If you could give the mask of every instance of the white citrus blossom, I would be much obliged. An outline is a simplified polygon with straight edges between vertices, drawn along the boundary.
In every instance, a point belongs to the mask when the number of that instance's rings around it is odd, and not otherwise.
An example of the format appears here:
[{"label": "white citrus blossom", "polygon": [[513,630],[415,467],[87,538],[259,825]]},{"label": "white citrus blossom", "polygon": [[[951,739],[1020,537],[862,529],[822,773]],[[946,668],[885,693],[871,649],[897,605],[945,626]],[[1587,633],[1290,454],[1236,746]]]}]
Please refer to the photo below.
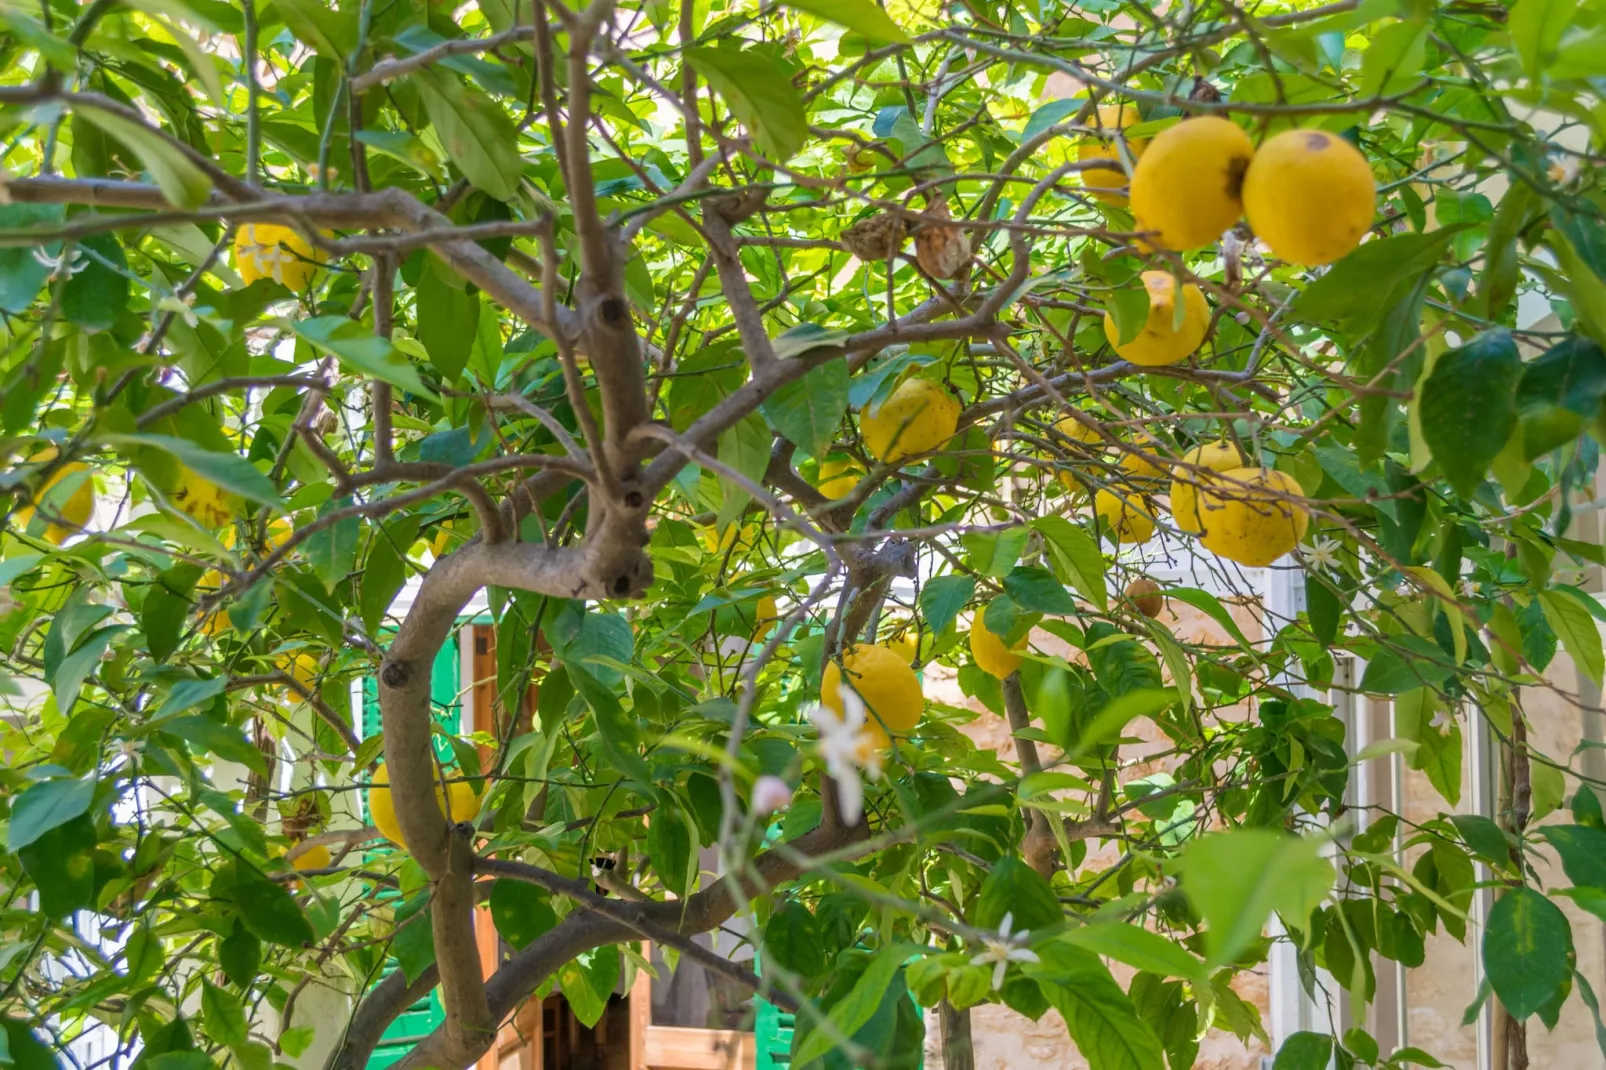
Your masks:
[{"label": "white citrus blossom", "polygon": [[1009,962],[1036,963],[1040,960],[1036,953],[1024,946],[1029,934],[1029,929],[1011,934],[1013,918],[1011,911],[1004,915],[997,936],[982,937],[983,950],[974,956],[971,961],[972,965],[993,965],[992,990],[1000,990]]},{"label": "white citrus blossom", "polygon": [[776,776],[767,774],[758,777],[754,784],[750,799],[750,806],[754,813],[764,815],[786,808],[792,800],[792,791],[785,781]]},{"label": "white citrus blossom", "polygon": [[1306,564],[1315,569],[1336,569],[1340,562],[1339,554],[1340,544],[1336,539],[1319,536],[1309,545],[1301,548],[1300,553]]},{"label": "white citrus blossom", "polygon": [[843,819],[851,825],[857,823],[863,813],[863,785],[860,775],[861,769],[874,780],[882,774],[882,758],[876,737],[867,729],[864,703],[844,682],[839,691],[843,708],[841,716],[829,707],[816,703],[806,708],[806,714],[819,732],[818,750],[826,765],[828,773],[836,781]]},{"label": "white citrus blossom", "polygon": [[89,262],[81,250],[75,250],[70,261],[64,253],[53,258],[38,247],[34,247],[31,251],[34,259],[40,264],[49,268],[53,279],[68,279],[89,267]]}]

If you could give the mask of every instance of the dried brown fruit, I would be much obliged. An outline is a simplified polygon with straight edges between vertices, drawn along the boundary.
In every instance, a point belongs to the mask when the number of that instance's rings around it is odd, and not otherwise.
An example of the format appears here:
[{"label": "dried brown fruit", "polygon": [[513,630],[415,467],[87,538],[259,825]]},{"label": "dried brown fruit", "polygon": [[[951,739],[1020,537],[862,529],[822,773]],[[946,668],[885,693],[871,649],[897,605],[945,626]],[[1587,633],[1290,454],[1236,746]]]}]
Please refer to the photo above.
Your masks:
[{"label": "dried brown fruit", "polygon": [[1154,581],[1146,577],[1140,577],[1127,586],[1125,595],[1143,615],[1152,619],[1158,617],[1164,607],[1165,601],[1161,587]]},{"label": "dried brown fruit", "polygon": [[915,235],[915,243],[917,260],[922,269],[934,278],[943,279],[956,278],[968,268],[971,252],[969,240],[962,228],[947,221],[951,218],[947,205],[940,203],[933,206],[927,213]]},{"label": "dried brown fruit", "polygon": [[906,226],[902,217],[892,213],[880,213],[864,219],[843,231],[839,236],[841,242],[852,254],[866,261],[884,261],[893,258],[903,245],[906,235]]}]

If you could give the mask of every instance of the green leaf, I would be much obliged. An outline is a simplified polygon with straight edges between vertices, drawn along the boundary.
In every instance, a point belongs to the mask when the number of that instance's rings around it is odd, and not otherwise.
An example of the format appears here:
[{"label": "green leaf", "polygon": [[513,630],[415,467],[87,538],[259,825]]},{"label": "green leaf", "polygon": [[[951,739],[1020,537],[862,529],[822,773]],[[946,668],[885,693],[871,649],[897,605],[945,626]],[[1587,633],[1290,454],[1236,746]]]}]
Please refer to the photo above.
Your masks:
[{"label": "green leaf", "polygon": [[471,183],[498,201],[511,201],[517,194],[523,170],[523,162],[518,151],[518,132],[502,107],[485,94],[467,86],[454,74],[424,66],[412,72],[411,76],[437,135],[451,160]]},{"label": "green leaf", "polygon": [[966,532],[961,535],[961,542],[968,554],[970,566],[987,577],[1001,578],[1013,568],[1025,546],[1029,533],[1026,527],[1014,527],[996,532],[986,531]]},{"label": "green leaf", "polygon": [[34,843],[46,833],[88,812],[93,801],[96,785],[93,780],[57,779],[35,783],[20,794],[12,804],[7,844],[13,854]]},{"label": "green leaf", "polygon": [[89,122],[128,147],[138,156],[169,202],[179,208],[196,209],[204,206],[212,191],[212,179],[175,144],[156,131],[121,115],[93,107],[76,109],[75,115]]},{"label": "green leaf", "polygon": [[808,136],[808,122],[802,98],[783,69],[778,69],[773,59],[753,49],[697,47],[686,49],[682,55],[725,101],[734,116],[749,131],[762,154],[782,164],[800,151]]},{"label": "green leaf", "polygon": [[1582,825],[1552,825],[1540,828],[1539,833],[1559,853],[1565,874],[1574,886],[1594,888],[1606,892],[1606,831]]},{"label": "green leaf", "polygon": [[789,901],[772,915],[765,928],[762,952],[764,960],[805,978],[813,978],[824,972],[827,964],[824,946],[815,917],[807,908],[797,901]]},{"label": "green leaf", "polygon": [[1138,925],[1122,921],[1097,921],[1065,932],[1058,939],[1123,963],[1136,969],[1166,977],[1182,978],[1201,986],[1209,985],[1209,975],[1203,963],[1175,940]]},{"label": "green leaf", "polygon": [[[828,328],[815,324],[805,322],[789,329],[772,339],[772,349],[778,359],[788,359],[803,355],[817,349],[839,346],[853,335],[850,331]],[[862,372],[851,381],[856,385],[866,377]],[[863,403],[853,402],[857,406]]]},{"label": "green leaf", "polygon": [[661,883],[678,897],[684,898],[687,893],[688,869],[693,850],[690,833],[678,810],[661,803],[649,818],[646,842],[647,856]]},{"label": "green leaf", "polygon": [[1463,498],[1470,498],[1511,434],[1516,418],[1516,389],[1523,369],[1512,335],[1502,327],[1480,333],[1468,343],[1439,357],[1417,401],[1423,439],[1451,484]]},{"label": "green leaf", "polygon": [[1104,558],[1097,542],[1084,528],[1062,517],[1050,516],[1033,519],[1030,526],[1042,535],[1048,544],[1065,577],[1081,595],[1103,612],[1108,609]]},{"label": "green leaf", "polygon": [[968,575],[935,576],[921,588],[918,601],[928,628],[933,634],[942,634],[974,596],[976,580]]},{"label": "green leaf", "polygon": [[1578,600],[1558,590],[1539,591],[1538,598],[1546,620],[1582,672],[1599,687],[1602,682],[1606,659],[1603,655],[1601,635],[1591,615]]},{"label": "green leaf", "polygon": [[1598,26],[1590,31],[1573,37],[1558,47],[1554,58],[1545,68],[1545,73],[1553,79],[1595,78],[1606,74],[1606,33]]},{"label": "green leaf", "polygon": [[1046,570],[1034,567],[1016,566],[1001,580],[1004,590],[1018,606],[1027,611],[1053,615],[1075,615],[1079,608],[1066,589]]},{"label": "green leaf", "polygon": [[288,325],[296,334],[318,349],[332,354],[352,371],[377,379],[430,400],[438,400],[437,395],[423,384],[416,369],[386,340],[381,338],[363,325],[344,316],[330,316],[294,321]]},{"label": "green leaf", "polygon": [[870,0],[785,0],[785,6],[812,14],[853,31],[875,42],[892,43],[903,43],[909,40],[908,36],[883,10]]},{"label": "green leaf", "polygon": [[[61,254],[62,242],[56,241],[41,245],[0,247],[0,310],[16,315],[24,312],[37,296],[50,276],[52,268],[37,256],[52,257]],[[64,208],[59,205],[39,205],[24,203],[0,204],[0,230],[15,231],[54,229],[64,222]]]},{"label": "green leaf", "polygon": [[600,1019],[618,982],[620,969],[618,948],[614,945],[608,945],[582,954],[563,968],[559,973],[560,987],[576,1016],[587,1028],[593,1028]]},{"label": "green leaf", "polygon": [[318,0],[274,0],[273,6],[296,38],[310,46],[320,55],[334,63],[343,65],[356,43],[358,29],[354,12],[323,4]]},{"label": "green leaf", "polygon": [[1549,285],[1569,301],[1577,317],[1577,326],[1600,344],[1606,345],[1606,284],[1600,272],[1606,265],[1601,263],[1598,245],[1602,234],[1599,225],[1582,217],[1553,212],[1552,217],[1558,226],[1547,236],[1547,244],[1556,255],[1559,271],[1541,262],[1535,263],[1535,269]]},{"label": "green leaf", "polygon": [[1066,760],[1074,760],[1114,738],[1133,720],[1139,717],[1152,717],[1180,700],[1179,692],[1174,688],[1139,688],[1114,696],[1081,731],[1066,756]]},{"label": "green leaf", "polygon": [[218,987],[203,977],[201,998],[202,1018],[201,1026],[206,1035],[218,1043],[231,1047],[243,1043],[247,1038],[247,1024],[243,1008],[239,1000],[226,990]]},{"label": "green leaf", "polygon": [[41,1041],[31,1027],[23,1022],[6,1017],[0,1019],[0,1044],[4,1049],[4,1064],[15,1070],[57,1070],[59,1064],[51,1048]]},{"label": "green leaf", "polygon": [[453,274],[448,267],[430,258],[415,289],[418,338],[428,352],[431,363],[446,382],[456,382],[467,364],[474,341],[481,308],[478,296],[468,291],[459,280],[445,277]]},{"label": "green leaf", "polygon": [[1116,324],[1119,344],[1123,345],[1138,337],[1148,320],[1150,305],[1147,288],[1143,286],[1121,288],[1111,291],[1104,298],[1104,307]]},{"label": "green leaf", "polygon": [[1376,31],[1362,56],[1360,81],[1356,91],[1363,97],[1394,94],[1417,85],[1422,79],[1421,73],[1425,58],[1428,28],[1427,24],[1413,20],[1403,20],[1387,25]]},{"label": "green leaf", "polygon": [[506,878],[498,878],[493,884],[489,907],[493,923],[498,933],[516,950],[521,950],[556,925],[558,920],[546,891],[530,883]]},{"label": "green leaf", "polygon": [[[1361,689],[1366,692],[1380,694],[1399,694],[1443,683],[1454,671],[1447,654],[1431,642],[1414,636],[1393,636],[1388,639],[1392,647],[1378,649],[1368,661],[1361,683]],[[1398,652],[1393,646],[1404,648]]]},{"label": "green leaf", "polygon": [[282,509],[283,503],[272,481],[245,458],[237,454],[212,451],[189,439],[157,434],[109,434],[103,438],[114,445],[154,448],[163,451],[200,477],[227,492],[274,509]]},{"label": "green leaf", "polygon": [[1512,840],[1493,820],[1477,815],[1450,815],[1450,820],[1466,845],[1472,852],[1487,862],[1503,869],[1510,867]]},{"label": "green leaf", "polygon": [[593,712],[601,744],[615,770],[628,776],[643,785],[651,783],[651,772],[638,752],[639,740],[634,722],[627,717],[617,697],[589,671],[577,664],[565,662],[567,673],[576,690]]},{"label": "green leaf", "polygon": [[1204,612],[1223,628],[1237,643],[1247,651],[1252,651],[1252,646],[1231,614],[1215,595],[1201,589],[1187,588],[1167,588],[1164,593],[1168,599],[1176,599]]},{"label": "green leaf", "polygon": [[[874,1015],[888,987],[908,954],[908,949],[894,944],[879,951],[845,996],[828,1009],[828,1018],[841,1035],[851,1037]],[[793,1053],[792,1065],[803,1067],[832,1050],[834,1042],[830,1033],[823,1029],[817,1028],[808,1033]]]},{"label": "green leaf", "polygon": [[237,909],[240,920],[249,931],[267,943],[297,949],[313,940],[314,934],[308,919],[285,888],[265,877],[244,862],[236,862],[227,866],[213,882],[214,896],[226,888]]},{"label": "green leaf", "polygon": [[1525,1019],[1549,1002],[1570,977],[1571,929],[1564,914],[1544,894],[1526,886],[1517,886],[1498,899],[1490,911],[1482,943],[1483,968],[1503,1006],[1518,1020]]},{"label": "green leaf", "polygon": [[848,407],[848,371],[845,361],[832,360],[814,369],[801,378],[784,385],[766,400],[762,407],[763,413],[782,435],[818,459],[828,452]]},{"label": "green leaf", "polygon": [[972,924],[979,929],[998,930],[1006,914],[1011,915],[1011,933],[1016,934],[1023,932],[1039,933],[1060,927],[1064,921],[1063,910],[1049,882],[1017,856],[1011,855],[1005,857],[991,868],[981,887],[971,918]]},{"label": "green leaf", "polygon": [[1302,1030],[1290,1035],[1278,1051],[1271,1070],[1328,1070],[1334,1040],[1330,1035]]},{"label": "green leaf", "polygon": [[416,898],[397,914],[398,928],[391,941],[390,951],[409,983],[416,981],[436,960],[432,915],[423,898]]},{"label": "green leaf", "polygon": [[406,554],[416,539],[419,526],[418,517],[404,515],[391,520],[375,533],[362,569],[358,606],[364,626],[370,634],[377,631],[386,612],[405,583],[409,572]]},{"label": "green leaf", "polygon": [[1292,305],[1291,312],[1301,320],[1316,322],[1360,318],[1374,323],[1384,310],[1387,298],[1401,280],[1427,271],[1437,263],[1460,228],[1446,227],[1424,234],[1406,233],[1367,242],[1339,261],[1322,276],[1309,284]]},{"label": "green leaf", "polygon": [[161,730],[182,738],[203,752],[208,752],[220,758],[243,765],[265,777],[268,773],[265,758],[259,749],[249,741],[240,729],[223,724],[206,715],[193,715],[165,719],[160,724]]},{"label": "green leaf", "polygon": [[261,961],[261,941],[236,919],[232,933],[219,941],[217,953],[219,965],[228,979],[242,989],[249,988],[258,977]]},{"label": "green leaf", "polygon": [[1301,925],[1327,894],[1336,876],[1331,862],[1321,856],[1319,841],[1289,836],[1269,829],[1238,829],[1204,835],[1187,846],[1182,855],[1182,889],[1206,923],[1207,963],[1213,967],[1231,961],[1260,934],[1270,916],[1275,910],[1293,925]]},{"label": "green leaf", "polygon": [[1546,67],[1564,32],[1572,22],[1578,5],[1576,0],[1520,0],[1511,7],[1507,22],[1507,29],[1512,43],[1529,78],[1536,81],[1542,77]]},{"label": "green leaf", "polygon": [[[337,585],[350,574],[354,566],[361,533],[360,517],[349,515],[311,532],[300,544],[300,548],[310,562],[316,575],[323,581],[326,589],[332,593]],[[355,502],[349,497],[327,501],[318,510],[318,519],[322,521],[333,513],[352,506]]]},{"label": "green leaf", "polygon": [[1164,1054],[1158,1037],[1117,984],[1107,967],[1091,952],[1056,940],[1035,948],[1041,961],[1024,966],[1024,972],[1039,983],[1043,994],[1064,1019],[1071,1038],[1092,1070],[1164,1070]]},{"label": "green leaf", "polygon": [[121,243],[108,234],[86,236],[78,245],[75,260],[83,266],[62,287],[61,312],[66,321],[94,330],[108,330],[127,309],[130,289],[127,261]]}]

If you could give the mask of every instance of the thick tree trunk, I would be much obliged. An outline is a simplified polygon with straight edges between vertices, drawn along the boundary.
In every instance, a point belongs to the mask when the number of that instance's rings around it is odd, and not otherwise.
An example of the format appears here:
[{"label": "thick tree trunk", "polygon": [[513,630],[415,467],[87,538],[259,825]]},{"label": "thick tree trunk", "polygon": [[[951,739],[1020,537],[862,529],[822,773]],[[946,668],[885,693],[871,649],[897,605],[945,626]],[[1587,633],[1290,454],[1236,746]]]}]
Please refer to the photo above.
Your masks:
[{"label": "thick tree trunk", "polygon": [[945,998],[938,1006],[939,1025],[942,1053],[942,1070],[975,1070],[975,1060],[971,1026],[971,1012],[969,1008],[962,1010],[957,1009]]}]

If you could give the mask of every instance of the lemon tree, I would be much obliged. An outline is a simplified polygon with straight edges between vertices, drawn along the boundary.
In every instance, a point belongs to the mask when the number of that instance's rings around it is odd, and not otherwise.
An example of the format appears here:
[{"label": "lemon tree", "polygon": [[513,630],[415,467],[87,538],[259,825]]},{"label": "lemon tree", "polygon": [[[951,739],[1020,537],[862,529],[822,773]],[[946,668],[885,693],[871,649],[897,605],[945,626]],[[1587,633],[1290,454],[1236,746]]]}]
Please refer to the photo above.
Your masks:
[{"label": "lemon tree", "polygon": [[[1603,10],[1568,2],[966,3],[331,0],[0,3],[0,859],[0,1061],[33,1070],[127,1060],[151,1070],[363,1070],[385,1040],[402,1070],[474,1065],[526,1002],[558,992],[589,1026],[641,969],[644,940],[796,1015],[795,1067],[914,1067],[934,1027],[953,1067],[992,1040],[964,1023],[982,1003],[1057,1020],[1094,1070],[1182,1070],[1213,1031],[1288,1068],[1429,1065],[1447,1052],[1383,1051],[1362,1023],[1385,962],[1421,966],[1433,941],[1469,941],[1489,984],[1464,996],[1515,1065],[1568,1065],[1548,1029],[1597,1029],[1599,978],[1573,924],[1604,902],[1606,830],[1582,708],[1602,681],[1598,467],[1606,388]],[[1235,979],[1272,972],[1280,986],[1310,981],[1311,1029],[1283,1037]],[[1356,805],[1362,758],[1406,764],[1439,798]],[[1393,730],[1369,749],[1341,714],[1344,687],[1391,702]],[[697,938],[738,919],[759,957],[710,958]],[[486,976],[473,919],[482,903],[511,950]],[[440,1027],[403,1039],[402,1014],[428,996],[446,1011]],[[1462,773],[1476,753],[1497,797],[1480,811]],[[433,669],[455,657],[481,677],[444,690]]]}]

